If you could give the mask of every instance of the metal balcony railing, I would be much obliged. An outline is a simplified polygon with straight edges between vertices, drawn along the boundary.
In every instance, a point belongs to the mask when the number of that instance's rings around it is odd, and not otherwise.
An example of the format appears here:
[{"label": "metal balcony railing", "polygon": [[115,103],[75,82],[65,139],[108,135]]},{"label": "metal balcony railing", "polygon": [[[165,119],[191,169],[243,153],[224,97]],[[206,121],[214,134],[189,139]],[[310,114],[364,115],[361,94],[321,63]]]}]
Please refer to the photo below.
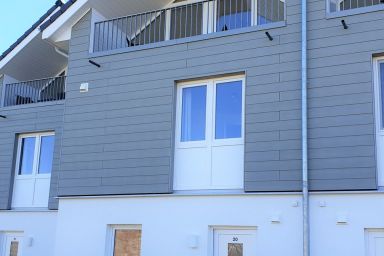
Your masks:
[{"label": "metal balcony railing", "polygon": [[50,78],[9,84],[5,84],[4,94],[3,99],[3,107],[11,106],[28,104],[53,101],[64,100],[65,98],[66,76],[60,76],[58,77]]},{"label": "metal balcony railing", "polygon": [[200,1],[188,4],[184,4],[179,0],[176,6],[164,9],[142,13],[95,23],[93,43],[93,52],[100,52],[149,44],[163,41],[191,37],[203,34],[208,34],[223,31],[266,24],[285,20],[285,0],[210,0]]},{"label": "metal balcony railing", "polygon": [[350,10],[359,8],[372,6],[379,5],[383,5],[384,7],[384,0],[328,0],[329,10],[331,12]]}]

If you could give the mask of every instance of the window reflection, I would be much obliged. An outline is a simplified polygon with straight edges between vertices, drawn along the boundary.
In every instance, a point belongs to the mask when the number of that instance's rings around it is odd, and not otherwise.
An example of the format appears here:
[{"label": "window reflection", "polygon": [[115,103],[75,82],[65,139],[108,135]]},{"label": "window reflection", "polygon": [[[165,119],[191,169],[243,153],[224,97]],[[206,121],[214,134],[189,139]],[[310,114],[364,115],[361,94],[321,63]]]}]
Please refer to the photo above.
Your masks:
[{"label": "window reflection", "polygon": [[194,86],[196,87],[183,88],[182,93],[182,113],[181,136],[181,142],[192,141],[198,141],[205,140],[206,114],[206,94],[207,86]]},{"label": "window reflection", "polygon": [[30,137],[32,138],[23,138],[21,143],[20,160],[19,171],[19,175],[27,175],[32,174],[33,170],[34,155],[36,138],[34,137]]},{"label": "window reflection", "polygon": [[51,173],[52,167],[53,158],[54,146],[54,136],[43,136],[41,139],[40,159],[39,164],[39,173],[42,174],[47,174]]},{"label": "window reflection", "polygon": [[216,89],[216,107],[215,138],[218,139],[237,138],[241,138],[242,128],[242,81],[236,81],[230,82],[217,84]]}]

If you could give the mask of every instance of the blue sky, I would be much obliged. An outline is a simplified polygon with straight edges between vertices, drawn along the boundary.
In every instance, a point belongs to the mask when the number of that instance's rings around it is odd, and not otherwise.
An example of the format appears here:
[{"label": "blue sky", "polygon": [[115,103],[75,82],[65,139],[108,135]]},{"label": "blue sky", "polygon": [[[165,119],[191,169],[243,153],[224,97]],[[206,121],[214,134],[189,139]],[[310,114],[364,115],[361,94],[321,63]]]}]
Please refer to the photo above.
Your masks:
[{"label": "blue sky", "polygon": [[11,0],[13,1],[5,0],[0,0],[0,10],[2,10],[0,17],[0,54],[2,53],[12,44],[27,30],[51,7],[54,5],[56,0]]}]

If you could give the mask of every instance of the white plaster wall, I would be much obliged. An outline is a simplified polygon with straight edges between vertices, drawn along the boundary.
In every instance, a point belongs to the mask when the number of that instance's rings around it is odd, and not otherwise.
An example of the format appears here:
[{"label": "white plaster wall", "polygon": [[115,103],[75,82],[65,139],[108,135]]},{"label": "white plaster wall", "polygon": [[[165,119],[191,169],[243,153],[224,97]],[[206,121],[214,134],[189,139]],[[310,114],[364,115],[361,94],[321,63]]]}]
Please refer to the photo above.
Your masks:
[{"label": "white plaster wall", "polygon": [[[172,196],[86,199],[61,199],[57,233],[55,256],[83,256],[87,255],[98,256],[105,255],[107,224],[142,224],[142,256],[196,256],[211,255],[211,241],[209,227],[213,225],[221,226],[225,225],[242,226],[257,226],[257,255],[274,256],[290,255],[297,256],[301,254],[302,248],[301,229],[302,231],[301,207],[295,207],[294,203],[300,199],[300,195],[261,196],[245,195],[240,196]],[[195,249],[188,248],[188,238],[192,235],[199,236],[199,247]],[[281,218],[281,224],[272,224],[270,218],[280,214]]]},{"label": "white plaster wall", "polygon": [[[33,212],[27,211],[23,212],[19,211],[0,211],[0,232],[23,232],[24,238],[22,251],[23,255],[21,256],[52,256],[54,252],[55,239],[57,215],[57,212],[53,211],[41,211]],[[32,246],[28,246],[28,238],[33,238]]]},{"label": "white plaster wall", "polygon": [[[364,193],[360,194],[356,193],[348,194],[319,194],[311,195],[311,256],[365,256],[365,236],[364,231],[368,228],[384,228],[384,193],[372,192],[374,193]],[[344,216],[347,220],[347,224],[337,224],[337,219]]]},{"label": "white plaster wall", "polygon": [[[107,224],[142,224],[143,231],[142,244],[142,256],[166,255],[171,256],[212,256],[212,240],[209,226],[257,226],[257,256],[302,256],[302,207],[300,194],[285,195],[190,196],[146,196],[113,198],[61,199],[57,233],[57,244],[55,256],[78,255],[86,255],[99,256],[105,255],[105,249],[107,229]],[[311,193],[311,256],[365,256],[365,228],[384,228],[384,194],[376,192],[360,193]],[[188,248],[188,238],[192,235],[199,236],[199,247],[195,249]],[[281,220],[280,224],[272,224],[270,218],[275,216],[280,216]],[[337,218],[347,220],[346,224],[337,224]],[[297,207],[294,202],[300,202]]]}]

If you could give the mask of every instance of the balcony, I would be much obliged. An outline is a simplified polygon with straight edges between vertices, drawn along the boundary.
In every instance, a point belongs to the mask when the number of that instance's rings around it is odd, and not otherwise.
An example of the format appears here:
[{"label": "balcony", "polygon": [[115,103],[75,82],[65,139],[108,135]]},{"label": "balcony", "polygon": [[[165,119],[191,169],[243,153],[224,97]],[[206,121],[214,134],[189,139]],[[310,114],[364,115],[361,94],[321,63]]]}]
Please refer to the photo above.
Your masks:
[{"label": "balcony", "polygon": [[335,12],[348,11],[356,9],[360,9],[372,7],[379,7],[384,8],[384,0],[334,0],[328,0],[327,3],[328,12],[334,13]]},{"label": "balcony", "polygon": [[285,0],[223,0],[187,1],[192,3],[185,4],[186,0],[176,0],[167,8],[108,20],[95,23],[94,27],[93,50],[95,53],[152,44],[160,42],[179,39],[199,36],[199,35],[216,33],[231,30],[280,22],[285,20],[286,5]]},{"label": "balcony", "polygon": [[37,103],[44,102],[49,102],[63,100],[65,99],[66,76],[59,76],[57,77],[37,80],[27,81],[9,84],[4,84],[5,87],[3,91],[3,106],[5,107],[21,105]]}]

